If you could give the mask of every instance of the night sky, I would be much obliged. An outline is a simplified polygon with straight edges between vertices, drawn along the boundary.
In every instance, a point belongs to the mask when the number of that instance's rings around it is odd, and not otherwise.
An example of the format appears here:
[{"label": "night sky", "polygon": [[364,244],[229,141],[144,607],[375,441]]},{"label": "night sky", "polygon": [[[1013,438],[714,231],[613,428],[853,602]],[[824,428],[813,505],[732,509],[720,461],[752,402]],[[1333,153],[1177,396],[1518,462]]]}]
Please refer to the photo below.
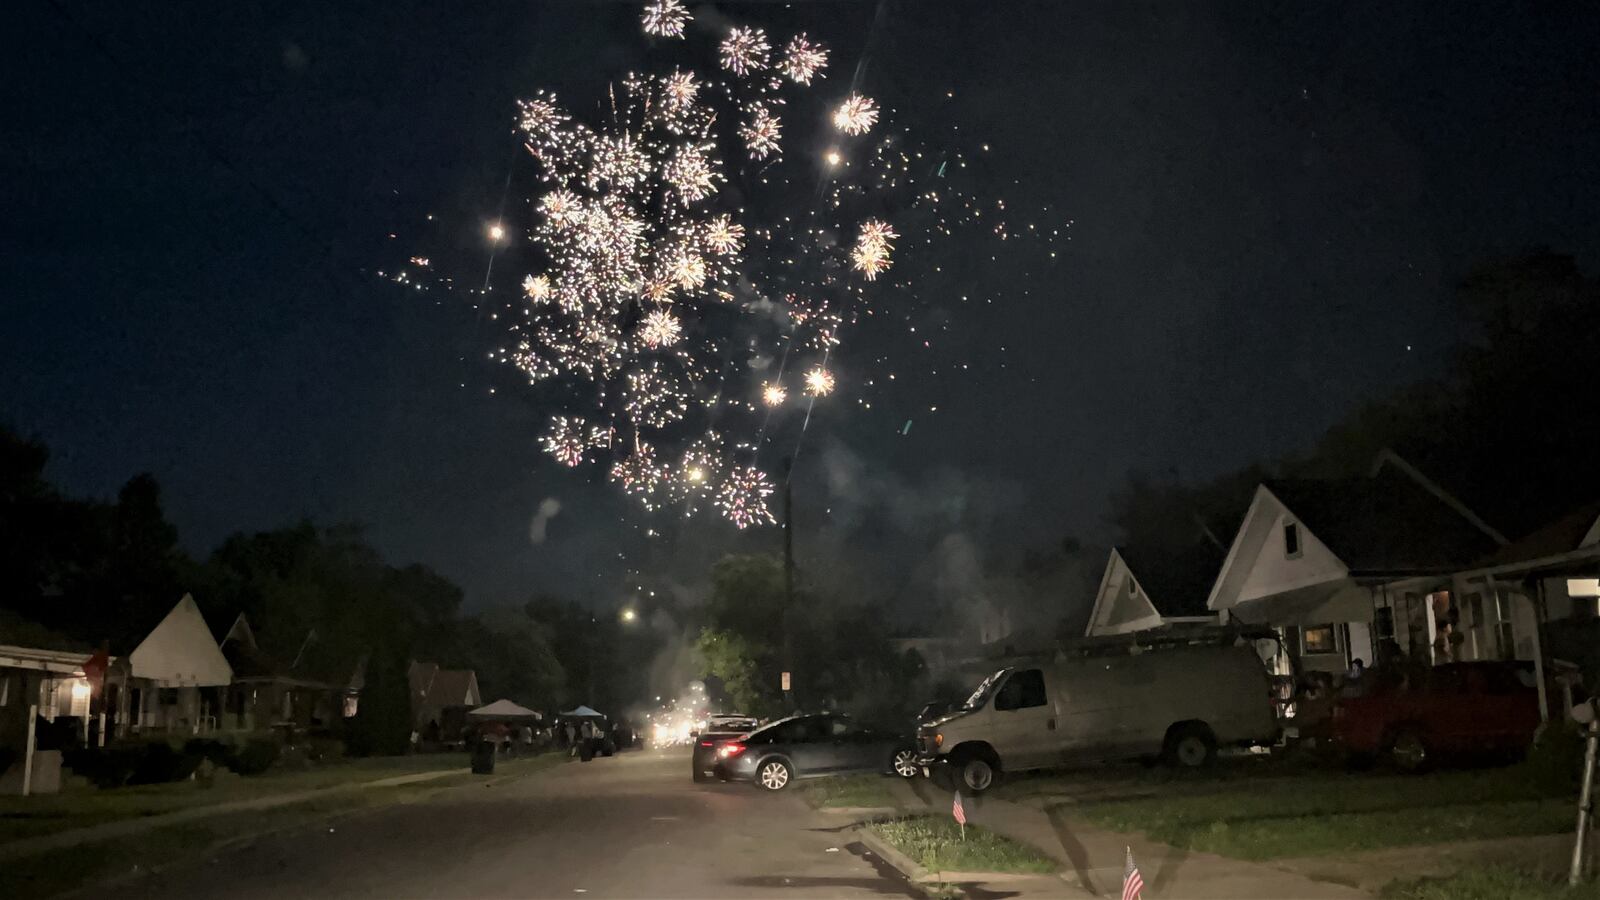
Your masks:
[{"label": "night sky", "polygon": [[[893,103],[899,123],[931,134],[952,126],[992,146],[982,178],[1073,223],[1053,265],[1034,267],[1026,296],[1009,266],[983,274],[1007,302],[961,309],[943,352],[972,365],[966,378],[914,374],[870,411],[840,403],[810,426],[796,478],[801,563],[879,594],[916,594],[916,573],[960,538],[989,566],[1019,546],[1052,546],[1064,535],[1104,541],[1105,499],[1131,469],[1189,479],[1303,448],[1362,397],[1439,371],[1456,329],[1449,288],[1473,262],[1542,245],[1600,264],[1600,15],[1587,3],[946,3],[902,2],[870,3],[715,3],[729,19],[812,33],[833,47],[836,92],[864,57],[862,88]],[[108,496],[134,472],[154,472],[189,549],[203,555],[230,531],[270,528],[299,518],[362,522],[392,562],[424,561],[462,584],[477,607],[543,590],[604,603],[629,573],[690,583],[717,552],[779,547],[777,528],[742,534],[714,519],[686,527],[644,514],[601,479],[557,467],[535,444],[549,410],[486,356],[503,334],[461,294],[405,291],[375,275],[411,252],[428,214],[453,235],[460,277],[481,277],[489,249],[480,243],[520,151],[510,129],[515,100],[541,88],[588,93],[652,57],[632,3],[241,2],[206,6],[22,0],[9,13],[0,155],[6,189],[0,236],[0,418],[54,448],[51,476],[73,493]],[[561,504],[538,544],[529,531],[547,498]]]}]

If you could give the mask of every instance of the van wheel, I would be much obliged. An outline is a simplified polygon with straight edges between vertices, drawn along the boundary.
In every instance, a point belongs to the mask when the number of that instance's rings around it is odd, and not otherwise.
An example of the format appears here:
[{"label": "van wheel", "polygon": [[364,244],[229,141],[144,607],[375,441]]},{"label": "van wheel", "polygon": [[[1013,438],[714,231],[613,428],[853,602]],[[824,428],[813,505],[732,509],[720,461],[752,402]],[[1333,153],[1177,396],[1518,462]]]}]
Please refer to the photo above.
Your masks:
[{"label": "van wheel", "polygon": [[1210,765],[1215,759],[1217,750],[1215,738],[1209,728],[1202,723],[1193,722],[1176,725],[1168,734],[1164,755],[1169,764],[1183,768],[1198,768]]},{"label": "van wheel", "polygon": [[996,781],[997,769],[992,760],[981,754],[973,754],[965,757],[958,765],[959,785],[972,794],[980,794],[991,788]]}]

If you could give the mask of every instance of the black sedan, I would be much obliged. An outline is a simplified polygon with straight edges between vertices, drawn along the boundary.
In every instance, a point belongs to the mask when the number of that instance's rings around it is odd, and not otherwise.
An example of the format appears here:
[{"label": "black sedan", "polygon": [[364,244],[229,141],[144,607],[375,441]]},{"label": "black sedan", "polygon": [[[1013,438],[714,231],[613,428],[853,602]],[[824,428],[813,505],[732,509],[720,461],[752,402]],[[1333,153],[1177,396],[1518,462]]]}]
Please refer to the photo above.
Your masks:
[{"label": "black sedan", "polygon": [[746,739],[726,742],[717,747],[716,775],[728,781],[749,782],[765,790],[781,791],[798,778],[843,774],[868,773],[896,774],[908,778],[917,774],[914,748],[908,739],[864,727],[841,715],[822,713],[779,720],[749,734]]}]

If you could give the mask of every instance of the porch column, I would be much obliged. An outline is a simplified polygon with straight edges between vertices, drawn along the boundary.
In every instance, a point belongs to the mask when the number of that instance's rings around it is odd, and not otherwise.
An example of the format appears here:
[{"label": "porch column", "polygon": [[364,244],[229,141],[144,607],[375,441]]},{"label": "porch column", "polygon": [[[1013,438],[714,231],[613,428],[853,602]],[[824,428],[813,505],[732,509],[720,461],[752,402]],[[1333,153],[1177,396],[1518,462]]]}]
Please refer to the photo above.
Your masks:
[{"label": "porch column", "polygon": [[1547,723],[1549,719],[1548,700],[1543,661],[1543,635],[1545,598],[1544,593],[1544,579],[1536,577],[1535,599],[1530,601],[1534,604],[1533,652],[1540,708],[1541,723]]}]

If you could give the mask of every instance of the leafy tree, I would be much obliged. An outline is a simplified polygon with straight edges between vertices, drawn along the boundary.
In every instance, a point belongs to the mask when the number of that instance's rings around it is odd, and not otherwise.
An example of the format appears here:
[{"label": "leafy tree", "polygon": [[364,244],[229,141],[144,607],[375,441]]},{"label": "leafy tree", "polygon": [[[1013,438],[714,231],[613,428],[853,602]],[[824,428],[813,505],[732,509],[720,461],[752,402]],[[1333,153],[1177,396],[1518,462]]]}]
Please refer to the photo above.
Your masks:
[{"label": "leafy tree", "polygon": [[704,666],[705,675],[721,681],[723,693],[738,711],[760,716],[770,716],[782,713],[782,699],[774,684],[762,678],[757,652],[750,642],[738,633],[706,627],[701,633],[695,648]]}]

